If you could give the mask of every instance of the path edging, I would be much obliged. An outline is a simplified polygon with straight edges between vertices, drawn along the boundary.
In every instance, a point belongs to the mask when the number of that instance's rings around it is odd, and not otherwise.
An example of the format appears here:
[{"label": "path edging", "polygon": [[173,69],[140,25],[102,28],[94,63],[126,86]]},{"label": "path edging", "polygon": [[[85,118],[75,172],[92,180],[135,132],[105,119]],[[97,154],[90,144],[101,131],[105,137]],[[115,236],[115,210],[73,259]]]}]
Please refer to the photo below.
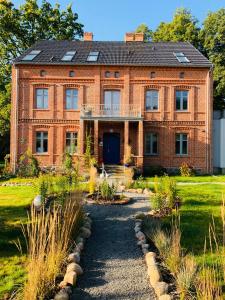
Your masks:
[{"label": "path edging", "polygon": [[135,219],[135,228],[134,226],[135,235],[138,241],[137,244],[141,247],[147,267],[147,272],[149,280],[149,284],[151,288],[153,288],[159,300],[170,300],[172,299],[170,295],[168,293],[168,285],[166,282],[162,281],[161,280],[162,277],[155,258],[157,253],[149,251],[149,246],[147,242],[145,234],[141,231],[142,221],[142,219]]},{"label": "path edging", "polygon": [[84,223],[82,227],[80,228],[78,237],[76,239],[76,245],[75,247],[68,256],[67,259],[67,266],[63,281],[61,281],[59,285],[60,289],[60,291],[55,295],[54,300],[69,300],[72,293],[72,287],[76,285],[77,277],[83,274],[83,270],[80,265],[79,266],[81,253],[83,251],[85,242],[90,236],[91,234],[91,229],[92,221],[89,215],[90,214],[86,214],[84,218]]}]

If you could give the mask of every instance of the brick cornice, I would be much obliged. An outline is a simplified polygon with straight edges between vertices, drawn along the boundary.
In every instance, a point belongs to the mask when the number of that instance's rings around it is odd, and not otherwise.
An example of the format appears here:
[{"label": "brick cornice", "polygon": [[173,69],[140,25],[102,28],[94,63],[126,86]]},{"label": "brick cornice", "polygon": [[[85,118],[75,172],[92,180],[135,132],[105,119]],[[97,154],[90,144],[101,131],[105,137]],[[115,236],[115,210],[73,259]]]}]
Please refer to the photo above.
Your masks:
[{"label": "brick cornice", "polygon": [[38,77],[34,77],[30,78],[22,77],[24,78],[20,78],[20,82],[26,81],[30,82],[30,83],[35,85],[36,84],[52,84],[50,85],[57,84],[77,84],[90,83],[94,83],[95,81],[93,77],[93,79],[83,78],[74,78],[74,80],[71,80],[71,78],[46,78],[42,79]]},{"label": "brick cornice", "polygon": [[19,123],[24,123],[41,124],[68,124],[79,125],[79,120],[71,120],[55,119],[19,119]]},{"label": "brick cornice", "polygon": [[178,127],[180,128],[182,126],[186,127],[189,126],[205,126],[205,121],[144,121],[144,125],[147,127],[148,126],[155,126]]},{"label": "brick cornice", "polygon": [[136,84],[153,85],[160,85],[160,86],[165,84],[172,85],[184,86],[189,85],[203,85],[205,84],[205,80],[187,80],[183,81],[171,79],[163,80],[165,79],[159,80],[161,79],[154,80],[150,79],[148,80],[132,79],[130,80],[131,84]]}]

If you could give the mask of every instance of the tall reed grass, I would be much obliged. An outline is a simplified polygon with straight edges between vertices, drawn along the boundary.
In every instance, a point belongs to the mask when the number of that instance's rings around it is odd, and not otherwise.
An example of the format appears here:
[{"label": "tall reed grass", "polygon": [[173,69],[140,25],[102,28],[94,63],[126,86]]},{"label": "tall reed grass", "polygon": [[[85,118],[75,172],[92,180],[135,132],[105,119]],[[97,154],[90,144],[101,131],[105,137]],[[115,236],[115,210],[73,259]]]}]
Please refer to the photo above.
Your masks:
[{"label": "tall reed grass", "polygon": [[71,193],[63,204],[62,206],[53,205],[52,209],[47,214],[44,210],[38,215],[34,209],[32,209],[26,227],[23,227],[23,232],[26,239],[28,251],[27,279],[21,292],[18,294],[17,299],[24,299],[28,300],[45,299],[53,295],[50,294],[56,289],[56,278],[61,272],[66,260],[69,251],[72,244],[72,238],[75,237],[77,231],[82,220],[82,213],[81,194]]}]

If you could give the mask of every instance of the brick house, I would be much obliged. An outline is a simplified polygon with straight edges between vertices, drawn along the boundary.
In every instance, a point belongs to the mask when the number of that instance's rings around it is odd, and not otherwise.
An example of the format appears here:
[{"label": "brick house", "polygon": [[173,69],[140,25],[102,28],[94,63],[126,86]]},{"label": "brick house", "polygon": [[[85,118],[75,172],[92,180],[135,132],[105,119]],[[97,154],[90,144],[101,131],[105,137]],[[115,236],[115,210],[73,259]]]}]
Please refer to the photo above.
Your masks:
[{"label": "brick house", "polygon": [[87,130],[93,135],[93,153],[98,161],[108,164],[118,164],[123,163],[124,155],[127,145],[131,146],[135,164],[140,167],[155,166],[159,165],[169,169],[177,169],[183,162],[187,162],[195,168],[204,173],[212,173],[212,152],[211,148],[212,114],[212,65],[202,54],[189,43],[183,42],[143,42],[143,34],[126,33],[124,42],[94,42],[92,33],[84,33],[84,41],[40,41],[15,60],[12,69],[12,103],[11,126],[11,163],[14,171],[20,155],[29,148],[38,159],[42,166],[57,166],[61,164],[62,155],[66,149],[74,153],[74,158],[82,156],[85,150],[85,138]]}]

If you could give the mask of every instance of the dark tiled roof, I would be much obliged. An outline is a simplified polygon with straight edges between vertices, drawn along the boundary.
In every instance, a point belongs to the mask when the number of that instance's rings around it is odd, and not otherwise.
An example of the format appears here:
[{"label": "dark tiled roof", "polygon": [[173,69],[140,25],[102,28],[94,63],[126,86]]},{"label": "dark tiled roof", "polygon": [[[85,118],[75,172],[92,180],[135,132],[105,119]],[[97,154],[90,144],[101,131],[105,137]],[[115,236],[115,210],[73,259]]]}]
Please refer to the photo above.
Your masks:
[{"label": "dark tiled roof", "polygon": [[[125,65],[150,66],[170,66],[203,67],[210,67],[211,63],[194,47],[189,42],[160,42],[156,43],[150,42],[120,42],[76,41],[66,41],[44,40],[36,43],[21,56],[14,60],[14,64],[40,64],[44,65],[48,64],[52,65],[56,64],[65,65]],[[32,50],[41,50],[41,53],[31,61],[23,61],[22,58]],[[190,63],[179,63],[173,53],[176,52],[183,52],[186,57],[190,60]],[[99,57],[97,62],[87,62],[87,57],[90,51],[100,51]],[[76,54],[70,62],[64,62],[60,60],[66,52],[76,50]]]}]

